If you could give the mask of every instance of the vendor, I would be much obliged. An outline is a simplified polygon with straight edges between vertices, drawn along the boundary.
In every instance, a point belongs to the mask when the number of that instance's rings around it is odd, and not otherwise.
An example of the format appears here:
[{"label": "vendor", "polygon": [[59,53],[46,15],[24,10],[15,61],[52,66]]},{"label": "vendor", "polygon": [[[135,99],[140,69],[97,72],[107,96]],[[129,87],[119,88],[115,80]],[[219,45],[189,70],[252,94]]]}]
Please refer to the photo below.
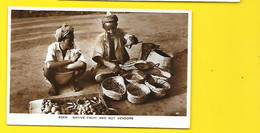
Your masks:
[{"label": "vendor", "polygon": [[94,53],[93,58],[92,58],[97,64],[96,68],[94,72],[95,76],[95,80],[98,82],[102,82],[105,78],[118,74],[120,69],[119,68],[119,64],[123,64],[130,59],[129,55],[126,50],[125,47],[130,47],[128,46],[133,44],[126,44],[128,43],[127,39],[124,38],[125,34],[117,29],[118,23],[118,16],[107,13],[109,14],[105,16],[102,19],[102,26],[105,32],[101,33],[96,39],[96,45]]},{"label": "vendor", "polygon": [[[48,50],[46,58],[44,62],[44,68],[43,66],[44,75],[51,85],[51,87],[49,90],[49,94],[52,95],[57,95],[58,93],[58,87],[61,85],[69,85],[69,87],[73,89],[75,92],[80,90],[79,86],[76,85],[75,80],[79,77],[84,73],[86,69],[86,65],[85,60],[81,52],[78,48],[74,43],[74,29],[70,26],[66,24],[64,24],[59,28],[57,29],[54,35],[57,41],[57,42],[52,43],[48,48]],[[56,76],[59,74],[64,74],[60,77],[62,78]],[[66,80],[64,79],[69,78]]]}]

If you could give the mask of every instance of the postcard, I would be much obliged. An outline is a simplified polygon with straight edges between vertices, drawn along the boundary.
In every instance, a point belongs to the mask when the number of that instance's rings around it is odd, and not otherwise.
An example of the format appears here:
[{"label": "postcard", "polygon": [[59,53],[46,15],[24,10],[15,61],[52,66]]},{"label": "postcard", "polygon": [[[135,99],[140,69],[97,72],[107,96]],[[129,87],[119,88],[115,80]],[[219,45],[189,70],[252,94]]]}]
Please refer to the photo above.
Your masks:
[{"label": "postcard", "polygon": [[183,10],[163,10],[127,9],[69,8],[18,7],[9,7],[8,30],[8,49],[7,102],[7,125],[38,125],[61,126],[120,127],[165,128],[190,128],[191,64],[191,11]]}]

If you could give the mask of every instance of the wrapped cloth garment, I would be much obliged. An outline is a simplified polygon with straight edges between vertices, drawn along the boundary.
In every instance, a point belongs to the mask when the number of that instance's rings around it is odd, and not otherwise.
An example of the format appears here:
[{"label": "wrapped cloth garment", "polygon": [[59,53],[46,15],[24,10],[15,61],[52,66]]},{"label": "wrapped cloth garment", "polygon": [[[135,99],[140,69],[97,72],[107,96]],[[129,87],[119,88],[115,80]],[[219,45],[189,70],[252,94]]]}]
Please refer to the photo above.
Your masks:
[{"label": "wrapped cloth garment", "polygon": [[108,14],[102,18],[102,24],[109,22],[112,22],[117,23],[118,21],[118,17],[116,15]]},{"label": "wrapped cloth garment", "polygon": [[55,37],[57,42],[61,42],[62,39],[71,32],[74,32],[74,28],[70,26],[65,23],[57,29],[54,34],[54,38]]},{"label": "wrapped cloth garment", "polygon": [[[95,44],[95,48],[94,53],[92,60],[93,59],[97,56],[99,56],[105,59],[106,60],[110,61],[111,57],[109,57],[113,54],[114,58],[121,64],[123,64],[127,61],[129,60],[129,56],[124,46],[126,42],[122,33],[118,32],[116,32],[116,35],[111,38],[110,38],[106,32],[102,33],[97,37]],[[113,52],[112,54],[111,51],[111,44],[113,44]]]}]

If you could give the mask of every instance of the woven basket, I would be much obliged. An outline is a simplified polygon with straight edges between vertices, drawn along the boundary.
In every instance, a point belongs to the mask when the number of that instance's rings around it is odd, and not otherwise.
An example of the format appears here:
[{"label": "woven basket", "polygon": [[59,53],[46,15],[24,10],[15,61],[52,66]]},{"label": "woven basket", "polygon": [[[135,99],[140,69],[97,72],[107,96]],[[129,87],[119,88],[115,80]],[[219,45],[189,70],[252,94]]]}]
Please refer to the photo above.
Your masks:
[{"label": "woven basket", "polygon": [[[129,83],[133,83],[144,82],[142,81],[146,78],[146,74],[143,72],[139,70],[132,70],[131,73],[129,73],[124,77],[126,81],[128,81]],[[128,78],[129,75],[131,78]]]},{"label": "woven basket", "polygon": [[145,81],[145,85],[147,85],[150,89],[152,93],[151,93],[153,97],[158,98],[164,97],[166,94],[166,89],[162,88],[158,88],[150,84],[149,82]]},{"label": "woven basket", "polygon": [[158,64],[160,64],[159,67],[160,68],[169,72],[171,72],[172,63],[173,55],[170,53],[166,53],[161,50],[157,49],[152,51],[151,51],[146,61],[150,62],[148,61],[150,61],[156,64],[160,63]]},{"label": "woven basket", "polygon": [[[119,76],[113,76],[115,77],[110,77],[106,79],[101,83],[101,87],[103,91],[104,95],[105,95],[110,98],[114,100],[123,100],[125,98],[126,88],[123,77]],[[118,89],[122,89],[122,93],[114,91],[104,87],[104,83],[109,82],[109,80],[113,80],[113,81],[118,83],[118,84],[123,86],[122,88],[118,88]]]},{"label": "woven basket", "polygon": [[[146,85],[137,83],[130,83],[132,84],[128,84],[127,87],[127,97],[128,101],[134,104],[140,104],[146,101],[151,91]],[[135,95],[131,94],[134,92],[132,91],[136,91],[138,92],[137,88],[138,89],[139,89],[140,92],[141,90],[142,95]]]},{"label": "woven basket", "polygon": [[[145,81],[145,84],[151,89],[152,93],[152,95],[156,98],[160,98],[165,96],[166,95],[166,91],[170,89],[171,88],[169,83],[166,81],[159,78],[153,77],[155,76],[149,76],[147,79],[147,81]],[[160,85],[159,87],[155,85],[156,84]]]},{"label": "woven basket", "polygon": [[151,75],[151,76],[155,82],[162,85],[162,89],[163,88],[167,90],[168,90],[172,87],[171,86],[168,81],[167,83],[167,80],[169,79],[164,80],[166,79],[163,77],[158,76],[154,75]]}]

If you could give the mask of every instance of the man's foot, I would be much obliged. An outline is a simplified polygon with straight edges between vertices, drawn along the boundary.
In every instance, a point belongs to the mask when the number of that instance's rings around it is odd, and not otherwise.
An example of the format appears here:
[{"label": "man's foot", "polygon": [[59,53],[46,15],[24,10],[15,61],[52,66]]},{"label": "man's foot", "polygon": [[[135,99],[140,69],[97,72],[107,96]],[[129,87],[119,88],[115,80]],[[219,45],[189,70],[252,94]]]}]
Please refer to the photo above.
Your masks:
[{"label": "man's foot", "polygon": [[52,96],[58,95],[58,93],[56,88],[53,84],[49,90],[48,94]]},{"label": "man's foot", "polygon": [[77,92],[81,90],[79,86],[74,82],[76,81],[72,82],[71,82],[69,86],[74,92]]}]

